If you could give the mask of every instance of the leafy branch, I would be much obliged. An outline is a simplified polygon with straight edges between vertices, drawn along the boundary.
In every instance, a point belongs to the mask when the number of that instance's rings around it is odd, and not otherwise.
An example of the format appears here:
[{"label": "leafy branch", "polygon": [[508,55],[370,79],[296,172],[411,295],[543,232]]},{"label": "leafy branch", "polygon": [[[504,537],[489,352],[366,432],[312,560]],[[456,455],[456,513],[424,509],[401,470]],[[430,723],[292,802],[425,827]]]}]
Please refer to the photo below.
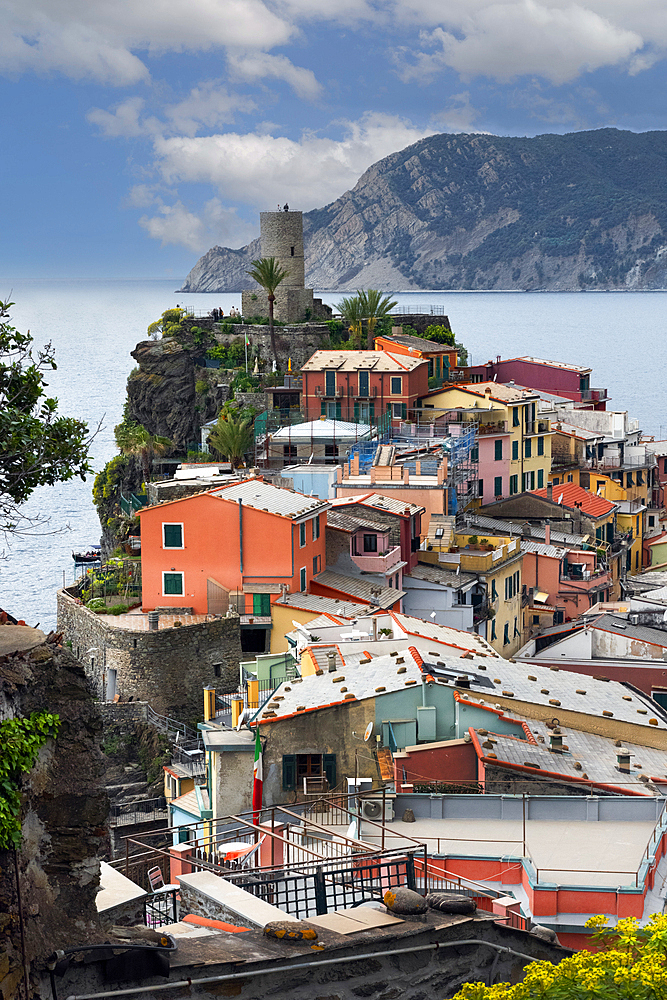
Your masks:
[{"label": "leafy branch", "polygon": [[34,765],[39,751],[49,738],[56,736],[60,723],[59,716],[47,712],[31,713],[30,718],[16,718],[0,723],[0,745],[2,749],[0,756],[0,849],[17,848],[21,840],[21,825],[20,818],[21,802],[20,787],[21,775],[30,771]]}]

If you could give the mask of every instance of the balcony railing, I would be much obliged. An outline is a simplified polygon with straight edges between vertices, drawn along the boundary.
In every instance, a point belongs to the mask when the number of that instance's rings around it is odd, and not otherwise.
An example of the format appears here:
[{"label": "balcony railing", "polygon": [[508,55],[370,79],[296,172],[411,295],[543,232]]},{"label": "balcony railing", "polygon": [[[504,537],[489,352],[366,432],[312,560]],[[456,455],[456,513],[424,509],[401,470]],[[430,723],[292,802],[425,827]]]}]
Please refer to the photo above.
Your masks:
[{"label": "balcony railing", "polygon": [[384,574],[389,573],[394,566],[401,561],[401,551],[400,546],[395,546],[384,553],[368,553],[360,554],[352,553],[352,558],[356,565],[363,571],[367,572]]},{"label": "balcony railing", "polygon": [[582,401],[605,401],[608,397],[607,388],[593,388],[591,389],[582,389],[580,393]]},{"label": "balcony railing", "polygon": [[495,421],[497,422],[480,423],[478,429],[479,435],[496,434],[503,434],[508,432],[508,426],[507,421]]}]

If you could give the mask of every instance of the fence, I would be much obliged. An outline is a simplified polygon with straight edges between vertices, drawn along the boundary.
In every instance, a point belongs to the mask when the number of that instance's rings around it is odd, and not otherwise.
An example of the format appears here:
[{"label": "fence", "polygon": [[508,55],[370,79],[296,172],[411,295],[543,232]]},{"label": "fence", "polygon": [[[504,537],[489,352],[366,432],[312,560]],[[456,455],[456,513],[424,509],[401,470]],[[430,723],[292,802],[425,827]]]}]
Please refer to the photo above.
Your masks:
[{"label": "fence", "polygon": [[390,317],[398,315],[433,315],[442,316],[446,315],[444,306],[439,304],[413,304],[401,305],[395,307],[391,312]]},{"label": "fence", "polygon": [[159,797],[132,802],[116,804],[111,806],[109,821],[111,827],[126,826],[162,820],[166,821],[168,817],[165,797]]},{"label": "fence", "polygon": [[127,497],[121,493],[119,502],[122,512],[129,517],[133,517],[137,511],[143,508],[148,503],[148,499],[146,493],[136,494],[132,493]]},{"label": "fence", "polygon": [[144,898],[144,924],[149,927],[156,928],[172,924],[178,922],[178,914],[177,889],[165,891],[158,891]]}]

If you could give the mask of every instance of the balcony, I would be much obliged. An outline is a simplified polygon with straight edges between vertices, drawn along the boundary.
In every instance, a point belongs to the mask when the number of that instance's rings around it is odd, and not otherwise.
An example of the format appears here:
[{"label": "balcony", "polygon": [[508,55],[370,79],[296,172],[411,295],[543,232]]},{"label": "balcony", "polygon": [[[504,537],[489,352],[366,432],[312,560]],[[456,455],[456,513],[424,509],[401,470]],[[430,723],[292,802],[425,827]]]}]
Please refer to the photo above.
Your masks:
[{"label": "balcony", "polygon": [[589,401],[598,402],[607,400],[608,396],[607,389],[603,388],[593,388],[591,389],[584,389],[580,390],[581,400],[584,401]]},{"label": "balcony", "polygon": [[395,546],[384,553],[374,553],[356,554],[352,551],[351,556],[356,565],[364,572],[383,574],[389,574],[396,565],[401,562],[401,551],[400,546]]},{"label": "balcony", "polygon": [[457,552],[441,552],[437,554],[438,562],[443,568],[460,566],[461,571],[473,573],[487,573],[492,571],[499,565],[517,556],[520,552],[520,540],[517,538],[490,551],[481,551],[465,548]]},{"label": "balcony", "polygon": [[497,422],[480,423],[478,430],[479,435],[495,435],[508,433],[508,426],[507,421],[495,421]]},{"label": "balcony", "polygon": [[561,572],[560,577],[560,584],[574,585],[576,589],[582,592],[589,592],[612,586],[612,579],[610,573],[606,570],[602,569],[598,569],[593,572],[584,570],[583,573],[573,572]]}]

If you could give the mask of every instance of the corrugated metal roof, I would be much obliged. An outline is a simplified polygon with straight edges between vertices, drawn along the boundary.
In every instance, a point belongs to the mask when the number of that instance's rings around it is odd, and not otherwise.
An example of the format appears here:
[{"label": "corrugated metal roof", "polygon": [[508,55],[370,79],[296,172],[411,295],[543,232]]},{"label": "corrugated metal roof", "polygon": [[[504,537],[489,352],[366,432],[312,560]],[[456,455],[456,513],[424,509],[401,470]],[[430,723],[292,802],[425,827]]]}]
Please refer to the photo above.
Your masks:
[{"label": "corrugated metal roof", "polygon": [[218,490],[212,491],[212,495],[225,500],[236,502],[240,499],[244,505],[249,507],[292,519],[315,515],[328,509],[330,502],[314,497],[310,497],[263,482],[257,479],[252,479]]},{"label": "corrugated metal roof", "polygon": [[306,372],[333,369],[339,372],[357,372],[363,370],[382,371],[398,373],[410,371],[427,362],[420,358],[414,358],[404,354],[396,355],[386,351],[350,350],[343,351],[335,350],[318,350],[311,357],[300,369]]},{"label": "corrugated metal roof", "polygon": [[410,572],[407,578],[415,577],[414,578],[443,586],[451,587],[455,589],[459,589],[463,586],[476,580],[476,575],[462,572],[458,574],[452,571],[439,568],[440,567],[420,563],[414,568]]},{"label": "corrugated metal roof", "polygon": [[438,343],[424,338],[403,334],[384,335],[382,339],[387,342],[393,341],[403,346],[431,354],[440,353],[451,353],[457,350],[455,347]]},{"label": "corrugated metal roof", "polygon": [[[564,508],[572,510],[580,509],[584,514],[595,519],[607,516],[615,510],[617,505],[593,493],[574,483],[565,483],[553,487],[552,498],[553,502]],[[547,488],[542,488],[533,491],[529,491],[529,495],[537,496],[543,499],[547,499]]]},{"label": "corrugated metal roof", "polygon": [[345,576],[335,573],[329,570],[325,570],[313,579],[321,585],[367,601],[375,607],[384,608],[392,607],[401,597],[405,596],[405,591],[380,586],[370,581],[359,577]]},{"label": "corrugated metal roof", "polygon": [[371,613],[372,609],[367,605],[335,598],[305,593],[294,593],[277,602],[279,605],[296,608],[303,610],[338,615],[348,618],[352,618]]},{"label": "corrugated metal roof", "polygon": [[537,358],[530,356],[522,356],[511,359],[505,359],[505,363],[510,360],[519,361],[523,361],[531,363],[559,369],[567,370],[583,374],[591,373],[592,369],[567,363],[557,362],[549,360]]},{"label": "corrugated metal roof", "polygon": [[[504,520],[499,518],[494,518],[484,515],[474,514],[469,517],[466,515],[467,522],[471,525],[490,531],[495,531],[502,534],[517,536],[523,533],[522,523]],[[551,536],[552,542],[558,542],[570,547],[578,546],[587,541],[589,535],[571,534],[551,529]],[[545,526],[531,525],[530,535],[535,539],[545,539]]]}]

